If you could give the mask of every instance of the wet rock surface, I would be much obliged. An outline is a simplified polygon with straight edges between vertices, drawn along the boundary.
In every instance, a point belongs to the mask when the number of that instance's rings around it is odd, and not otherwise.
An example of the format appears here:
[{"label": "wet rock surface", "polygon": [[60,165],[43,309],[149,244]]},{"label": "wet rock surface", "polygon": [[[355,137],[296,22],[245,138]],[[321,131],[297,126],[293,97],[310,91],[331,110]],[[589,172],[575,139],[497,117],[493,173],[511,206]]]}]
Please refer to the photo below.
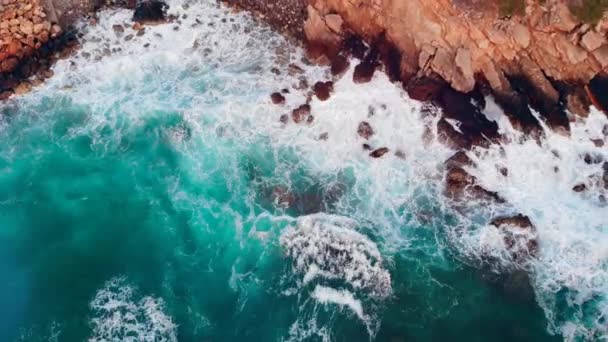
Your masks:
[{"label": "wet rock surface", "polygon": [[135,7],[132,20],[143,24],[150,23],[158,23],[163,22],[167,20],[167,11],[169,7],[165,2],[158,0],[144,0],[138,2]]},{"label": "wet rock surface", "polygon": [[448,198],[457,201],[461,201],[465,199],[474,199],[488,201],[493,201],[497,203],[504,203],[504,200],[495,192],[490,191],[477,184],[477,179],[466,171],[466,168],[474,164],[464,151],[459,151],[444,162],[445,170],[445,193]]},{"label": "wet rock surface", "polygon": [[365,121],[359,123],[358,127],[357,132],[359,136],[365,139],[368,139],[375,134],[374,130],[373,129],[369,123]]},{"label": "wet rock surface", "polygon": [[271,100],[273,103],[274,104],[281,105],[279,104],[284,104],[286,100],[284,96],[280,93],[278,92],[274,92],[276,93],[271,94]]},{"label": "wet rock surface", "polygon": [[329,81],[325,82],[319,81],[313,85],[313,91],[316,97],[321,101],[325,101],[329,99],[331,94],[333,91],[333,82]]},{"label": "wet rock surface", "polygon": [[381,147],[381,148],[376,149],[369,154],[370,157],[375,158],[380,158],[382,157],[390,151],[389,148],[385,147]]},{"label": "wet rock surface", "polygon": [[490,224],[500,229],[503,237],[506,248],[511,252],[512,256],[515,261],[522,261],[528,258],[536,256],[538,252],[538,243],[536,239],[536,229],[528,217],[521,214],[515,216],[495,218]]},{"label": "wet rock surface", "polygon": [[295,123],[299,123],[304,121],[308,121],[312,116],[311,115],[311,109],[310,105],[306,104],[303,104],[296,108],[292,111],[292,118]]}]

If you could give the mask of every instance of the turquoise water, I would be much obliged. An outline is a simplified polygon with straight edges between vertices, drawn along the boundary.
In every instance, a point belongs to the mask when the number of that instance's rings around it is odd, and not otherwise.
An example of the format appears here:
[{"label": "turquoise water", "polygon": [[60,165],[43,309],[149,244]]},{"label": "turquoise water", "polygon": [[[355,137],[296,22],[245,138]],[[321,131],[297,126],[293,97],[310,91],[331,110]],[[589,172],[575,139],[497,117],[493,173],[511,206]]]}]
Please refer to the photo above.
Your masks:
[{"label": "turquoise water", "polygon": [[[293,284],[289,260],[283,258],[276,236],[292,221],[270,203],[262,184],[285,177],[274,170],[286,169],[297,190],[305,191],[331,177],[313,175],[288,151],[274,151],[262,136],[256,145],[244,146],[231,139],[191,133],[183,117],[172,111],[145,112],[138,122],[127,118],[115,127],[103,126],[96,133],[85,127],[91,116],[103,115],[60,95],[41,99],[40,103],[4,113],[8,120],[2,134],[1,212],[2,279],[2,318],[6,322],[2,340],[9,340],[20,334],[23,340],[46,340],[54,326],[60,333],[58,340],[75,341],[90,337],[93,329],[91,321],[102,312],[88,305],[107,281],[120,276],[120,285],[137,289],[132,298],[119,298],[124,302],[131,300],[137,305],[145,295],[164,300],[163,311],[177,327],[176,335],[180,341],[257,339],[278,340],[288,338],[292,323],[317,311],[318,324],[329,328],[334,340],[368,340],[367,328],[345,309],[315,307],[300,297],[311,291],[310,285],[303,288],[301,294],[289,296],[282,293]],[[546,339],[544,316],[532,299],[519,300],[491,282],[483,280],[480,271],[460,265],[449,256],[434,256],[439,247],[432,227],[394,227],[417,230],[409,248],[388,256],[386,268],[392,275],[394,295],[378,305],[376,315],[381,324],[377,334],[378,340],[436,340],[459,337],[477,340],[515,340]],[[250,236],[252,230],[276,234],[263,240]],[[305,214],[292,209],[290,216]],[[346,193],[352,190],[345,181]]]},{"label": "turquoise water", "polygon": [[[337,93],[330,104],[313,103],[313,112],[318,113],[314,126],[280,125],[278,118],[286,110],[269,104],[269,93],[292,84],[295,76],[273,73],[270,66],[286,64],[274,57],[280,49],[292,61],[299,62],[299,52],[245,16],[204,3],[190,10],[190,21],[200,17],[205,28],[189,28],[187,19],[175,37],[168,38],[173,27],[155,27],[142,38],[154,43],[154,49],[141,49],[142,42],[121,43],[124,51],[91,64],[78,55],[57,65],[56,77],[42,89],[0,107],[0,312],[2,341],[122,341],[289,341],[425,341],[438,340],[547,341],[561,339],[547,333],[548,322],[525,272],[502,276],[466,260],[451,243],[448,232],[460,224],[460,216],[444,203],[438,171],[448,151],[435,145],[436,155],[427,152],[420,142],[423,125],[410,124],[421,112],[413,105],[409,118],[402,113],[407,102],[384,78],[370,87],[387,87],[384,107],[369,88],[339,93],[351,84],[337,85]],[[414,130],[406,161],[392,156],[376,164],[348,140],[359,121],[345,123],[338,115],[368,115],[368,105],[388,111],[375,119],[379,131],[397,130],[387,141],[400,141],[409,128]],[[102,43],[116,44],[107,27],[128,17],[128,12],[102,15],[101,26],[84,38],[101,37],[83,45],[83,51],[97,51]],[[300,255],[313,255],[306,263],[326,253],[332,257],[316,264],[320,270],[316,275],[296,261]],[[317,250],[310,252],[285,247],[298,237]],[[310,219],[334,235],[319,239],[306,220]],[[322,69],[304,66],[308,78],[325,77]],[[288,188],[293,200],[288,206],[276,197]],[[294,105],[306,95],[292,91],[288,98]],[[382,288],[377,276],[389,276],[389,287]],[[324,131],[331,132],[328,143],[315,138]],[[192,38],[204,41],[196,52],[191,49]]]}]

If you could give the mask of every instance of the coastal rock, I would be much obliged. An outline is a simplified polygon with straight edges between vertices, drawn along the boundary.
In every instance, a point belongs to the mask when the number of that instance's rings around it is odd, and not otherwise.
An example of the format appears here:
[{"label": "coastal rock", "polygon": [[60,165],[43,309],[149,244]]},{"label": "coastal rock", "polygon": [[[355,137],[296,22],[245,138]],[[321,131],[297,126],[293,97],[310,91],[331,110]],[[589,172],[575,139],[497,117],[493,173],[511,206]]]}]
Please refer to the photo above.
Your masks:
[{"label": "coastal rock", "polygon": [[320,82],[315,83],[313,87],[313,90],[317,98],[322,101],[326,101],[330,96],[331,92],[333,92],[333,82],[329,81],[325,82],[318,81]]},{"label": "coastal rock", "polygon": [[368,139],[375,134],[375,133],[373,129],[369,123],[365,121],[362,121],[358,126],[357,132],[359,136],[365,139]]},{"label": "coastal rock", "polygon": [[602,73],[593,78],[589,83],[586,88],[586,90],[594,106],[601,110],[608,116],[608,74]]},{"label": "coastal rock", "polygon": [[132,20],[139,23],[144,24],[151,24],[163,22],[167,20],[167,11],[169,6],[165,2],[158,0],[146,0],[142,1],[139,1],[136,6],[134,11]]},{"label": "coastal rock", "polygon": [[443,164],[446,168],[445,181],[445,192],[448,198],[458,201],[462,200],[466,198],[470,198],[488,201],[494,201],[498,203],[502,203],[505,201],[495,192],[489,191],[477,184],[476,178],[468,173],[465,168],[474,164],[464,151],[458,151]]},{"label": "coastal rock", "polygon": [[375,158],[380,158],[384,156],[385,154],[389,152],[389,149],[386,147],[382,147],[372,151],[369,155],[370,157]]},{"label": "coastal rock", "polygon": [[[337,55],[341,47],[342,36],[340,31],[333,31],[338,27],[336,16],[329,15],[329,20],[313,7],[309,5],[307,8],[308,17],[304,24],[304,31],[306,36],[307,50],[310,58],[318,63],[328,63],[330,59]],[[341,23],[338,25],[341,27]]]},{"label": "coastal rock", "polygon": [[503,235],[505,245],[510,252],[515,261],[522,261],[537,255],[538,251],[538,243],[536,239],[536,229],[528,217],[521,214],[515,215],[517,216],[495,218],[490,224],[498,228]]},{"label": "coastal rock", "polygon": [[347,58],[342,55],[338,55],[332,59],[331,64],[331,71],[332,75],[339,77],[343,75],[346,71],[350,65],[350,63]]},{"label": "coastal rock", "polygon": [[[520,15],[503,16],[501,7],[494,1],[471,7],[470,1],[424,0],[378,2],[371,0],[310,0],[306,12],[308,16],[305,26],[305,34],[315,53],[322,53],[332,64],[332,72],[339,74],[344,61],[339,52],[352,55],[362,60],[355,68],[353,79],[357,83],[369,82],[381,63],[391,80],[403,82],[412,98],[423,100],[435,100],[446,86],[462,94],[469,94],[482,84],[490,93],[502,98],[499,105],[506,104],[510,117],[522,130],[538,135],[538,124],[526,108],[531,107],[540,112],[541,116],[552,129],[569,134],[569,121],[565,108],[582,115],[586,112],[587,94],[570,91],[570,84],[579,89],[608,67],[608,43],[601,28],[608,27],[608,19],[601,19],[597,26],[582,25],[564,2],[548,2],[540,6],[535,0],[523,3]],[[356,44],[362,40],[370,45]],[[451,106],[442,104],[443,109]],[[479,138],[473,137],[475,144]]]},{"label": "coastal rock", "polygon": [[310,105],[306,104],[303,104],[292,111],[292,118],[295,123],[299,123],[303,121],[308,119],[311,115],[311,109]]},{"label": "coastal rock", "polygon": [[587,188],[585,184],[578,184],[574,186],[572,190],[577,193],[584,192],[586,189]]},{"label": "coastal rock", "polygon": [[274,105],[275,104],[284,104],[286,99],[285,98],[281,93],[277,92],[271,94],[271,99]]},{"label": "coastal rock", "polygon": [[32,90],[32,86],[29,82],[25,81],[24,81],[14,88],[14,91],[16,95],[22,95],[27,93],[31,91]]}]

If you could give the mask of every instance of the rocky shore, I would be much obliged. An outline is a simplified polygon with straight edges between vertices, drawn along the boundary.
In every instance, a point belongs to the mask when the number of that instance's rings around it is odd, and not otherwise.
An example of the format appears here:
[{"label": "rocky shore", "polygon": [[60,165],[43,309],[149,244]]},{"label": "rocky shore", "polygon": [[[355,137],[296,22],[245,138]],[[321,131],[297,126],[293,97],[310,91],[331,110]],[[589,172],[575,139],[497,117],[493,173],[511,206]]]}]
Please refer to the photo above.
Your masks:
[{"label": "rocky shore", "polygon": [[41,82],[52,75],[49,67],[53,60],[60,57],[55,52],[70,44],[67,39],[62,36],[63,31],[59,25],[51,20],[38,0],[3,0],[0,9],[0,100],[8,98],[14,93],[20,94],[29,91],[32,86]]},{"label": "rocky shore", "polygon": [[[499,203],[505,202],[497,193],[485,189],[465,170],[473,163],[468,155],[473,147],[504,141],[497,124],[482,113],[486,103],[486,96],[492,95],[514,126],[535,140],[543,135],[543,125],[568,136],[571,121],[588,113],[591,103],[600,108],[608,108],[608,19],[601,18],[594,22],[585,22],[578,18],[567,1],[525,1],[520,9],[505,13],[500,1],[456,0],[390,0],[381,2],[366,0],[225,0],[230,6],[251,11],[278,30],[304,43],[310,60],[327,66],[331,73],[330,79],[302,80],[300,89],[309,93],[308,102],[296,104],[294,109],[280,117],[281,123],[310,124],[316,119],[309,102],[314,97],[323,102],[332,97],[334,82],[344,75],[351,61],[356,61],[352,80],[356,83],[369,82],[377,71],[383,71],[395,82],[401,83],[411,97],[442,109],[436,129],[429,128],[429,134],[458,152],[445,163],[446,196],[455,201],[472,198]],[[91,14],[101,4],[84,1],[70,7],[70,1],[2,0],[0,32],[0,100],[25,92],[52,75],[49,68],[55,60],[69,54],[77,45],[75,34],[69,29],[75,20]],[[526,216],[496,218],[492,224],[505,232],[505,244],[513,247],[514,259],[535,255],[538,247],[533,225]],[[134,8],[133,22],[138,26],[165,20],[167,7],[161,0],[114,2],[109,4]],[[359,123],[357,133],[361,139],[362,148],[372,158],[383,158],[389,153],[401,158],[407,157],[390,146],[371,146],[368,141],[375,133],[374,127],[364,121]],[[275,105],[285,105],[287,88],[268,95]],[[589,157],[589,163],[604,164],[603,186],[608,190],[608,162]],[[594,144],[603,144],[608,140],[608,126],[604,136]],[[572,188],[576,192],[586,192],[585,183]],[[289,65],[288,73],[298,73],[297,65]],[[507,178],[509,170],[505,167],[500,173]],[[291,198],[289,194],[279,193],[278,197]],[[540,114],[540,121],[532,109]]]}]

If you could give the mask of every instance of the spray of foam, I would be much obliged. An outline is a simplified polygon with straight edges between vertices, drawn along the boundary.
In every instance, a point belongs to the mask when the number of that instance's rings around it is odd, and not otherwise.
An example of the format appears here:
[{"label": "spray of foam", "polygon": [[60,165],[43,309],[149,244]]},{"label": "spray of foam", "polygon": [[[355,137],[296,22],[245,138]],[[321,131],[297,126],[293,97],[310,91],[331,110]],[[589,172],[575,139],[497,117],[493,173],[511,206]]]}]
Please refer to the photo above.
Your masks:
[{"label": "spray of foam", "polygon": [[[494,145],[487,148],[479,148],[468,154],[475,164],[467,170],[475,176],[484,188],[497,192],[510,204],[501,209],[503,214],[521,213],[529,217],[535,226],[535,237],[539,244],[538,254],[528,265],[538,300],[550,321],[549,331],[563,335],[566,340],[589,340],[606,339],[608,331],[606,316],[608,312],[608,206],[606,202],[608,183],[603,177],[608,156],[608,150],[604,147],[608,142],[608,117],[593,108],[588,118],[575,120],[572,124],[570,137],[554,133],[544,127],[546,137],[539,142],[525,139],[503,118],[497,121],[511,142],[500,146]],[[495,227],[483,226],[469,236],[467,246],[482,246],[487,249],[504,250],[503,239]],[[506,177],[500,172],[501,168],[509,169]],[[572,190],[577,186],[585,185],[580,192]],[[513,262],[507,258],[498,258],[504,262]]]},{"label": "spray of foam", "polygon": [[299,218],[296,226],[285,229],[280,238],[280,244],[287,254],[293,261],[294,270],[300,274],[304,274],[303,283],[306,284],[318,278],[334,280],[339,280],[355,290],[364,290],[374,297],[382,299],[387,297],[392,293],[390,273],[382,267],[383,259],[376,245],[364,236],[354,230],[354,222],[346,218],[321,214]]},{"label": "spray of foam", "polygon": [[333,288],[319,285],[317,285],[311,296],[318,302],[324,304],[330,303],[349,308],[352,312],[356,314],[358,318],[362,321],[366,321],[368,319],[364,313],[362,305],[360,301],[356,299],[352,293],[346,290],[337,290]]},{"label": "spray of foam", "polygon": [[125,278],[114,278],[106,283],[103,289],[99,290],[90,304],[93,317],[91,321],[92,333],[89,342],[122,340],[126,341],[156,341],[168,342],[177,341],[176,326],[168,315],[164,313],[164,303],[162,299],[146,296],[137,301],[135,289],[127,285]]}]

